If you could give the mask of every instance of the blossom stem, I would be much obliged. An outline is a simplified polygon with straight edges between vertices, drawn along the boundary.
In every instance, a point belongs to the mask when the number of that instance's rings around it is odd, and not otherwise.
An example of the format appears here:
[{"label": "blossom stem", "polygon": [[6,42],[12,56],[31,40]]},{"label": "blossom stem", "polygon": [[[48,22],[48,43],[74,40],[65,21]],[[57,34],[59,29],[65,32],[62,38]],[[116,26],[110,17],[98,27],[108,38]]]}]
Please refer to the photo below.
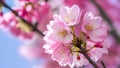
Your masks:
[{"label": "blossom stem", "polygon": [[94,68],[101,68],[88,56],[87,51],[87,50],[80,45],[82,44],[81,41],[79,41],[78,37],[77,40],[76,46],[80,48],[81,52],[84,56],[89,62],[92,66],[93,65]]},{"label": "blossom stem", "polygon": [[120,42],[120,37],[117,33],[117,32],[114,27],[112,23],[112,21],[108,16],[101,6],[94,0],[91,0],[91,1],[98,9],[102,17],[105,19],[112,29],[110,33],[113,35],[117,42],[118,43],[120,43],[119,40]]},{"label": "blossom stem", "polygon": [[28,21],[23,18],[15,11],[5,3],[2,1],[3,6],[5,7],[11,11],[12,11],[12,13],[16,15],[18,17],[26,24],[30,27],[35,31],[41,35],[43,36],[45,35],[41,32],[43,31],[40,31],[37,27],[32,24],[30,24],[32,23]]},{"label": "blossom stem", "polygon": [[82,53],[89,62],[90,63],[95,67],[93,68],[99,68],[99,66],[89,57],[84,48],[80,48],[82,52]]},{"label": "blossom stem", "polygon": [[73,42],[74,44],[77,40],[76,39],[75,31],[74,30],[74,26],[70,26],[71,30],[71,32],[73,36],[74,40],[73,38]]},{"label": "blossom stem", "polygon": [[70,26],[72,34],[73,34],[74,40],[76,38],[74,30],[74,26]]},{"label": "blossom stem", "polygon": [[106,68],[106,66],[103,61],[102,59],[101,61],[101,65],[102,63],[103,68]]}]

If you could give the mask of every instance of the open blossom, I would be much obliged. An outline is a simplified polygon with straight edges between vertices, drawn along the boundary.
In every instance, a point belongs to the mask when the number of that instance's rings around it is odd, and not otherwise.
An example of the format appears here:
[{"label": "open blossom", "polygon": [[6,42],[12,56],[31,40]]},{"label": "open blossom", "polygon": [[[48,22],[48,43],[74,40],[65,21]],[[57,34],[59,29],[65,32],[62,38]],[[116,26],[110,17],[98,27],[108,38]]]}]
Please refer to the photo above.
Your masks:
[{"label": "open blossom", "polygon": [[67,7],[64,7],[60,9],[60,17],[63,22],[70,26],[73,25],[77,24],[79,20],[80,16],[80,11],[79,6],[75,5],[74,4],[71,8]]},{"label": "open blossom", "polygon": [[[102,17],[97,17],[92,14],[91,12],[87,12],[84,16],[84,18],[80,18],[79,13],[80,15],[79,8],[77,5],[74,5],[70,8],[63,7],[60,11],[60,15],[54,16],[54,20],[53,20],[47,25],[47,29],[48,29],[45,33],[44,39],[46,43],[44,44],[43,48],[44,48],[46,53],[52,54],[52,59],[57,61],[62,66],[67,66],[67,65],[72,68],[75,67],[82,67],[83,65],[87,65],[89,63],[88,61],[81,52],[80,46],[85,48],[86,50],[86,52],[91,59],[96,62],[102,57],[102,53],[103,54],[109,53],[107,52],[107,48],[109,48],[110,44],[108,44],[108,39],[106,39],[107,33],[107,29],[101,18]],[[76,40],[78,37],[78,40],[82,42],[81,45],[77,46],[76,45],[77,41]],[[79,29],[78,31],[74,31],[78,29],[76,28],[80,28]],[[78,32],[79,35],[76,35],[76,32]],[[78,10],[77,12],[72,10]],[[82,20],[80,22],[80,19],[84,19]],[[74,16],[74,14],[76,15],[78,16]],[[77,26],[74,24],[78,24]],[[68,15],[67,17],[65,16]],[[82,25],[79,25],[80,24]]]},{"label": "open blossom", "polygon": [[[72,56],[71,58],[72,55],[70,53],[69,47],[68,49],[64,44],[59,43],[61,44],[57,43],[59,44],[55,46],[57,46],[52,55],[52,59],[58,61],[61,66],[63,66],[70,65],[72,62]],[[62,57],[61,58],[61,56],[62,56]]]},{"label": "open blossom", "polygon": [[107,29],[103,23],[102,19],[100,18],[102,17],[97,16],[97,17],[92,14],[94,13],[89,12],[87,14],[86,12],[82,25],[82,31],[89,37],[91,41],[96,42],[102,42],[106,36],[107,34]]},{"label": "open blossom", "polygon": [[73,39],[73,37],[71,33],[70,32],[70,28],[66,27],[66,26],[63,22],[58,20],[53,20],[55,21],[50,21],[50,24],[47,26],[48,30],[46,33],[46,37],[45,35],[44,39],[49,41],[49,40],[57,42],[63,42],[68,43],[72,41]]},{"label": "open blossom", "polygon": [[72,63],[70,67],[72,68],[76,66],[77,67],[82,67],[83,65],[87,65],[89,63],[87,59],[82,55],[84,54],[77,53],[73,53],[73,59]]}]

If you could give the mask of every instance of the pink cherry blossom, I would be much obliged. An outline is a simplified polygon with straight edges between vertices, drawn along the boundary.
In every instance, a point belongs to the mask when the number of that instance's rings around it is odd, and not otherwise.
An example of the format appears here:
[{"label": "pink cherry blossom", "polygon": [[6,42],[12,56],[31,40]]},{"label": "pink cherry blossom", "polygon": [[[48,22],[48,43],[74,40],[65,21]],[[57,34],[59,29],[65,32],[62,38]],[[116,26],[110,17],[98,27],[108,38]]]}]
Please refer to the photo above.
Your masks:
[{"label": "pink cherry blossom", "polygon": [[[96,62],[97,61],[101,58],[103,54],[107,54],[108,53],[107,48],[111,47],[110,46],[108,39],[106,39],[107,33],[107,28],[103,22],[100,16],[95,16],[90,12],[85,13],[87,14],[81,15],[85,18],[81,18],[79,15],[74,17],[74,13],[78,14],[77,13],[78,12],[73,12],[73,8],[75,10],[79,10],[79,7],[76,5],[74,5],[70,8],[65,6],[60,10],[60,14],[56,15],[53,16],[54,20],[50,21],[51,22],[47,25],[47,29],[48,29],[45,33],[44,39],[46,43],[44,44],[43,48],[44,48],[46,53],[52,54],[52,59],[57,61],[62,66],[70,65],[68,66],[72,68],[75,67],[81,67],[90,63],[88,61],[80,51],[82,50],[79,48],[80,47],[75,45],[76,41],[76,37],[82,40],[85,44],[81,44],[80,46],[85,47],[87,52],[86,52],[91,59]],[[68,14],[68,16],[70,12],[70,18],[65,19],[65,15]],[[67,20],[69,19],[72,21],[71,23]],[[77,20],[72,20],[75,19]],[[72,13],[73,15],[71,15]],[[80,18],[80,22],[79,20]],[[79,25],[76,25],[77,24]]]},{"label": "pink cherry blossom", "polygon": [[48,31],[46,32],[46,36],[44,38],[47,42],[47,40],[49,41],[52,40],[50,41],[59,42],[63,42],[68,43],[72,41],[73,37],[71,33],[70,32],[70,28],[67,27],[63,22],[58,20],[53,20],[55,21],[50,21],[49,25],[47,27]]},{"label": "pink cherry blossom", "polygon": [[[109,42],[113,42],[111,41],[110,37],[105,38],[105,40],[102,43],[97,43],[98,46],[100,47],[96,47],[95,45],[97,44],[89,41],[87,42],[87,46],[89,46],[87,48],[89,50],[88,53],[93,61],[94,60],[96,62],[97,61],[102,57],[103,54],[107,54],[108,53],[108,49],[111,45]],[[101,46],[98,45],[101,45]],[[102,47],[101,47],[102,46]],[[90,50],[89,50],[90,49]]]},{"label": "pink cherry blossom", "polygon": [[102,19],[100,18],[102,17],[96,17],[92,14],[94,13],[89,12],[85,14],[84,20],[82,24],[82,31],[89,37],[91,41],[96,42],[102,42],[106,36],[107,34],[107,29],[103,23]]},{"label": "pink cherry blossom", "polygon": [[52,55],[52,59],[58,61],[61,66],[63,66],[70,65],[72,62],[72,55],[70,53],[69,47],[68,49],[65,45],[64,47],[64,44],[59,44],[55,46],[57,46],[57,47],[53,53]]},{"label": "pink cherry blossom", "polygon": [[81,67],[88,64],[88,61],[82,54],[78,53],[73,53],[73,61],[72,65],[70,65],[71,68],[76,67]]},{"label": "pink cherry blossom", "polygon": [[82,9],[80,10],[86,11],[90,11],[94,13],[95,14],[99,14],[98,10],[97,9],[95,5],[94,7],[94,5],[91,1],[87,0],[64,0],[64,4],[67,6],[71,6],[75,4],[76,4]]},{"label": "pink cherry blossom", "polygon": [[62,19],[64,23],[70,26],[73,25],[80,23],[79,22],[80,15],[80,11],[79,6],[75,5],[74,4],[71,8],[67,7],[67,6],[60,9],[60,15],[61,21]]}]

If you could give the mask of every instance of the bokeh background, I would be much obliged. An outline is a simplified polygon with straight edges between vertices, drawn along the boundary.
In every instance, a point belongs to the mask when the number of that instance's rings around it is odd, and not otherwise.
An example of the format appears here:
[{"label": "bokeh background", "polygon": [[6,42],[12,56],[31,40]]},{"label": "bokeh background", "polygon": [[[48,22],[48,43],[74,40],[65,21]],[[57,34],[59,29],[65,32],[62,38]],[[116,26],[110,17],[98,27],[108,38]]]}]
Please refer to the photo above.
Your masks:
[{"label": "bokeh background", "polygon": [[[22,43],[22,41],[21,41],[15,37],[11,35],[11,34],[6,32],[2,30],[0,30],[0,68],[32,68],[33,62],[31,62],[27,60],[23,57],[20,55],[18,50],[19,48]],[[6,0],[5,2],[10,6],[13,7],[11,6],[15,6],[16,2],[15,0]],[[4,8],[4,12],[8,12],[10,11]]]}]

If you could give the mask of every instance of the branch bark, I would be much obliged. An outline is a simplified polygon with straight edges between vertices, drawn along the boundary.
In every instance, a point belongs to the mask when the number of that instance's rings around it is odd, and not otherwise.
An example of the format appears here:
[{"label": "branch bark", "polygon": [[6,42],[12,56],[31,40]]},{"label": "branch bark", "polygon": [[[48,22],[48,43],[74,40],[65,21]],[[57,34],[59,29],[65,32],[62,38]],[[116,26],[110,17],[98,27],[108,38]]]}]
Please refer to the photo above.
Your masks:
[{"label": "branch bark", "polygon": [[81,52],[84,56],[94,68],[100,68],[88,55],[86,49],[81,46],[82,42],[78,40],[80,39],[77,38],[77,42],[76,45],[79,49],[80,47]]},{"label": "branch bark", "polygon": [[101,65],[102,63],[103,68],[106,68],[106,66],[103,61],[102,59],[101,61]]}]

